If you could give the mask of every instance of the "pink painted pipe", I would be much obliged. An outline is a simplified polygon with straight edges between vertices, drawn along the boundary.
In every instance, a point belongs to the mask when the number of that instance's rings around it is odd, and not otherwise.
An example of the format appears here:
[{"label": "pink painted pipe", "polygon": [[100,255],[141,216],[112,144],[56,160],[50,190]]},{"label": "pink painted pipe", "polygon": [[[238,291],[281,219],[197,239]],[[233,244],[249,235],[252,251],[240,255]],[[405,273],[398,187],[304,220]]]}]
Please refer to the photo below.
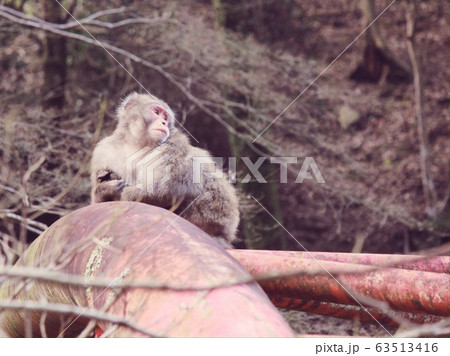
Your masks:
[{"label": "pink painted pipe", "polygon": [[[67,275],[67,281],[52,283],[41,278],[36,280],[12,298],[13,292],[24,279],[10,278],[0,288],[0,299],[18,301],[37,301],[45,299],[49,302],[100,310],[106,308],[104,312],[124,319],[138,328],[121,325],[109,335],[115,337],[152,336],[185,337],[283,337],[293,336],[293,332],[256,282],[209,289],[210,286],[228,285],[234,281],[248,280],[250,275],[227,251],[205,233],[190,223],[165,210],[148,205],[130,202],[107,202],[86,207],[72,213],[56,222],[30,246],[26,253],[16,264],[16,272],[22,266],[33,266],[36,271],[49,271]],[[9,336],[20,337],[25,335],[25,319],[29,318],[33,336],[41,336],[39,322],[43,320],[46,335],[56,337],[63,329],[60,314],[34,311],[27,314],[21,309],[7,309],[0,320],[0,328]],[[182,290],[139,288],[126,288],[121,291],[96,287],[90,288],[79,283],[69,283],[71,277],[117,281],[117,276],[125,282],[142,282],[174,286]],[[75,336],[87,325],[88,319],[75,313],[68,319],[74,321],[64,332],[64,336]],[[107,331],[113,324],[107,321],[97,321],[97,327]]]}]

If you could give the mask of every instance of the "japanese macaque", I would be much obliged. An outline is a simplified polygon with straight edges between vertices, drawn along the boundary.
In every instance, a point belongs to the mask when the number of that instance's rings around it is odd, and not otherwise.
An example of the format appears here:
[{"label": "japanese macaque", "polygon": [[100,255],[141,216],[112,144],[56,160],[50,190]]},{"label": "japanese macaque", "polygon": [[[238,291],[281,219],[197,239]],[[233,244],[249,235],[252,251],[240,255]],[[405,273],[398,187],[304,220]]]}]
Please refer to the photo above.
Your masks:
[{"label": "japanese macaque", "polygon": [[228,248],[235,239],[239,219],[238,200],[233,186],[218,172],[210,154],[206,151],[191,145],[187,136],[174,127],[175,114],[165,102],[151,95],[132,93],[122,102],[117,111],[118,123],[112,135],[100,141],[94,151],[91,165],[92,203],[118,200],[137,201],[169,209],[174,207],[176,213],[202,229]]}]

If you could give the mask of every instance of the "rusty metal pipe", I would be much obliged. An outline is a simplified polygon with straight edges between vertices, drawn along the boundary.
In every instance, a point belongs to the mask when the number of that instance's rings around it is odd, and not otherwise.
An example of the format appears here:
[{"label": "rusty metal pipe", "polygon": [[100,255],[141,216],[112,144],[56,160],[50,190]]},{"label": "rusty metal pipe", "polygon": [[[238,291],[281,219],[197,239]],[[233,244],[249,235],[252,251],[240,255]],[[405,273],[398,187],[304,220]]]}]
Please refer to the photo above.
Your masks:
[{"label": "rusty metal pipe", "polygon": [[[358,304],[350,294],[354,294],[357,300],[359,295],[366,296],[388,303],[391,308],[395,310],[417,313],[425,313],[440,316],[448,316],[450,296],[449,279],[449,274],[428,272],[391,268],[384,268],[374,271],[372,266],[290,257],[282,257],[277,254],[261,253],[249,251],[229,250],[230,254],[234,257],[256,278],[273,274],[285,276],[269,280],[261,280],[260,284],[268,295],[354,305]],[[343,272],[354,272],[354,274],[348,274]]]},{"label": "rusty metal pipe", "polygon": [[389,267],[428,272],[443,273],[450,273],[450,256],[430,256],[410,255],[388,254],[349,253],[321,252],[282,251],[260,250],[246,250],[242,253],[254,253],[270,255],[275,255],[281,257],[286,257],[308,259],[356,264],[372,266]]},{"label": "rusty metal pipe", "polygon": [[398,311],[386,311],[371,307],[364,307],[352,305],[346,305],[328,302],[324,302],[312,300],[307,300],[278,296],[271,296],[270,298],[274,305],[280,308],[292,310],[296,310],[306,312],[333,317],[344,319],[358,320],[364,322],[375,323],[379,323],[385,326],[398,326],[402,321],[420,324],[429,324],[439,322],[446,318],[427,314],[419,313],[413,313]]}]

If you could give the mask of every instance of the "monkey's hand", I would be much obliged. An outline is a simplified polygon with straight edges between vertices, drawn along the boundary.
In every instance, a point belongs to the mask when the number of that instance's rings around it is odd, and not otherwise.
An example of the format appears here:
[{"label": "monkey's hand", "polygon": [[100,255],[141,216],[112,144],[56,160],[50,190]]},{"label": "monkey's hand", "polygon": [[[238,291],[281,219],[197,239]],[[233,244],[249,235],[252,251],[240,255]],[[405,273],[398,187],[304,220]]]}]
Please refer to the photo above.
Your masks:
[{"label": "monkey's hand", "polygon": [[121,180],[120,179],[119,175],[111,170],[107,169],[103,169],[105,170],[100,170],[98,171],[96,176],[97,178],[97,182],[100,183],[108,181],[119,180]]},{"label": "monkey's hand", "polygon": [[110,201],[116,201],[121,200],[121,194],[126,184],[123,180],[119,179],[110,180],[104,181],[97,185],[94,192],[94,198],[96,203]]}]

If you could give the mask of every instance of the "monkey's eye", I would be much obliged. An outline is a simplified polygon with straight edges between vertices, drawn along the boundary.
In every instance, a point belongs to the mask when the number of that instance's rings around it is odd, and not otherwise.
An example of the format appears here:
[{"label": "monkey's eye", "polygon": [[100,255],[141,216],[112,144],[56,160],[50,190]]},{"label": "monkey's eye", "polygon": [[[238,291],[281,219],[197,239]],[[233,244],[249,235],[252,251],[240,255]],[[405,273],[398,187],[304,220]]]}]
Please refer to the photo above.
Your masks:
[{"label": "monkey's eye", "polygon": [[166,110],[163,108],[159,106],[152,106],[151,108],[152,112],[158,116],[163,118],[163,120],[167,121],[169,120],[169,116]]}]

